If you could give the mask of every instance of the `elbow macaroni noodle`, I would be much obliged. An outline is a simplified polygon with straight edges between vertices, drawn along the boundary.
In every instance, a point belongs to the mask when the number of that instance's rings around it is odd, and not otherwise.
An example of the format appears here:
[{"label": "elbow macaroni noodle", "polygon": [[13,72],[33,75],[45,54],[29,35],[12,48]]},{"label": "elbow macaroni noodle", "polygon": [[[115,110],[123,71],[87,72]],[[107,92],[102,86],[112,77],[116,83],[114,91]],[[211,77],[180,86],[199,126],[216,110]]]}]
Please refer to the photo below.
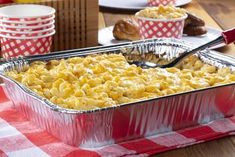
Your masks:
[{"label": "elbow macaroni noodle", "polygon": [[71,58],[64,60],[52,60],[48,62],[37,61],[32,63],[27,70],[20,72],[14,71],[6,72],[7,75],[28,87],[39,95],[48,99],[52,102],[62,107],[71,109],[84,110],[88,110],[112,106],[122,105],[121,104],[139,101],[187,91],[235,82],[235,74],[231,72],[229,68],[224,68],[218,69],[215,67],[204,63],[195,56],[191,57],[185,61],[182,67],[178,68],[174,67],[165,69],[158,68],[150,69],[142,69],[134,65],[129,64],[124,56],[120,54],[104,54],[102,55],[88,56],[84,58],[78,57]]}]

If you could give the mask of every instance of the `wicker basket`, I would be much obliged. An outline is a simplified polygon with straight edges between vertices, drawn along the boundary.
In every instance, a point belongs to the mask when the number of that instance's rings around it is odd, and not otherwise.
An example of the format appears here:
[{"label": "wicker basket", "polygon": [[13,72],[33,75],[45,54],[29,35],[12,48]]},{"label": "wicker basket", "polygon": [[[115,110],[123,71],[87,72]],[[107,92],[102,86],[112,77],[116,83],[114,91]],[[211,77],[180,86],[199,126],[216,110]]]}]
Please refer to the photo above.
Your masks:
[{"label": "wicker basket", "polygon": [[63,50],[74,49],[84,47],[94,46],[98,45],[98,13],[99,9],[98,4],[98,0],[39,0],[33,2],[34,4],[38,4],[50,6],[56,9],[56,19],[55,17],[56,23],[55,22],[56,29],[56,33],[54,36],[53,43],[51,51],[58,51]]}]

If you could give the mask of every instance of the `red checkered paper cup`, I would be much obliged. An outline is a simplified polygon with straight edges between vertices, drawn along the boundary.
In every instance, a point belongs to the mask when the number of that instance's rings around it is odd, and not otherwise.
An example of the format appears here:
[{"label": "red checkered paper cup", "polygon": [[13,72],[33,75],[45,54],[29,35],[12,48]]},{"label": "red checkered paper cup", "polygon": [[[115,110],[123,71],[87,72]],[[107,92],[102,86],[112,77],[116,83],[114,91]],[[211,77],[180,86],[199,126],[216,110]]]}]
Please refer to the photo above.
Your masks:
[{"label": "red checkered paper cup", "polygon": [[33,28],[16,28],[2,27],[0,25],[0,34],[2,30],[3,32],[6,31],[20,32],[24,32],[24,33],[28,32],[41,31],[49,29],[55,26],[54,25],[53,23],[52,25],[44,26],[45,27]]},{"label": "red checkered paper cup", "polygon": [[55,25],[54,27],[55,19],[55,10],[54,8],[42,5],[28,4],[24,4],[20,5],[13,5],[0,8],[0,26],[1,48],[3,57],[6,58],[24,56],[40,54],[44,54],[50,52],[50,48],[52,43],[52,37],[55,33]]},{"label": "red checkered paper cup", "polygon": [[17,38],[11,37],[6,37],[2,36],[1,39],[1,49],[3,58],[7,58],[25,56],[41,54],[45,54],[50,52],[50,50],[52,42],[52,37],[55,32],[51,33],[51,34],[39,37],[23,38],[15,37]]},{"label": "red checkered paper cup", "polygon": [[54,8],[42,5],[28,4],[22,4],[20,5],[13,5],[7,6],[0,8],[0,19],[4,19],[12,21],[16,21],[20,20],[25,21],[34,21],[38,19],[40,19],[42,20],[50,17],[54,15],[55,14],[55,10]]},{"label": "red checkered paper cup", "polygon": [[24,17],[26,18],[11,18],[0,16],[0,20],[5,21],[20,22],[22,23],[27,22],[42,21],[49,19],[51,19],[55,17],[55,16],[53,13],[52,15],[41,17],[34,18],[30,18]]},{"label": "red checkered paper cup", "polygon": [[1,25],[2,24],[4,24],[8,26],[10,25],[11,26],[16,26],[24,24],[26,27],[28,23],[29,24],[33,24],[37,23],[35,24],[43,22],[45,23],[49,23],[55,19],[55,15],[54,15],[49,18],[43,19],[45,20],[41,20],[27,21],[18,21],[4,20],[0,18]]},{"label": "red checkered paper cup", "polygon": [[53,20],[52,22],[47,24],[36,26],[26,27],[28,26],[24,27],[26,26],[15,26],[0,24],[0,29],[3,30],[13,31],[22,32],[38,31],[46,29],[48,29],[54,26],[55,21]]},{"label": "red checkered paper cup", "polygon": [[22,38],[27,37],[36,37],[36,38],[44,35],[51,34],[53,31],[54,33],[54,27],[55,29],[54,24],[52,27],[47,29],[36,31],[31,31],[25,32],[27,31],[21,32],[23,31],[12,31],[0,29],[0,36],[11,37],[9,38],[14,37],[21,37],[19,38],[24,37]]},{"label": "red checkered paper cup", "polygon": [[148,0],[148,6],[154,6],[165,5],[163,6],[170,5],[174,5],[176,2],[176,0]]},{"label": "red checkered paper cup", "polygon": [[1,19],[0,22],[2,23],[0,23],[2,26],[9,27],[40,27],[38,26],[49,24],[54,23],[54,19],[48,19],[44,21],[38,21],[25,23],[21,23],[17,22],[19,23],[14,23],[10,21],[7,21],[1,22]]},{"label": "red checkered paper cup", "polygon": [[140,17],[137,16],[137,21],[139,26],[140,32],[142,39],[155,38],[182,38],[183,32],[184,22],[187,17],[187,15],[177,19],[155,19]]}]

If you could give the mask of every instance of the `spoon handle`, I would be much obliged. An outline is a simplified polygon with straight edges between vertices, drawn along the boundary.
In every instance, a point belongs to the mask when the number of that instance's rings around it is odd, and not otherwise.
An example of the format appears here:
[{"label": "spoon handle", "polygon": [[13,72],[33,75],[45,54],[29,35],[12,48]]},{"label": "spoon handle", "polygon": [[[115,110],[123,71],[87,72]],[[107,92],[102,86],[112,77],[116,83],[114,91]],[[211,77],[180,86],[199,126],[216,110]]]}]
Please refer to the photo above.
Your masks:
[{"label": "spoon handle", "polygon": [[226,44],[229,44],[235,41],[235,26],[234,28],[227,30],[223,32],[222,31],[222,35]]},{"label": "spoon handle", "polygon": [[221,43],[225,43],[227,45],[235,41],[235,28],[234,28],[227,30],[221,33],[221,36],[220,36],[212,41],[209,42],[194,49],[190,51],[184,53],[173,61],[167,65],[165,66],[167,67],[171,67],[177,64],[183,60],[185,58],[191,55],[207,48],[217,45]]}]

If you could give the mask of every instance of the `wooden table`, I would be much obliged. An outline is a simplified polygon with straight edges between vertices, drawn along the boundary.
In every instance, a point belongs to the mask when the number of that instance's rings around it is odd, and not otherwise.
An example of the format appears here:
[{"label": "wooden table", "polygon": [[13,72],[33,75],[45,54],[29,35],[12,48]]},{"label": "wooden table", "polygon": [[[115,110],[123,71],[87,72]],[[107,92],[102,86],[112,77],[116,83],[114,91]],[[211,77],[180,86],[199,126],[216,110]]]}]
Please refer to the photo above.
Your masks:
[{"label": "wooden table", "polygon": [[[225,1],[217,0],[196,0],[198,1],[193,0],[193,2],[183,7],[201,17],[205,20],[207,25],[215,28],[222,29],[227,29],[235,26],[235,13],[234,15],[235,7],[235,0],[223,0]],[[163,153],[154,156],[156,157],[235,157],[235,137],[228,137],[225,138],[192,146]],[[99,16],[99,27],[100,29],[105,27],[114,25],[117,20],[125,17],[133,15],[133,12],[127,12],[119,11],[107,10],[101,9]],[[217,50],[227,55],[231,55],[235,56],[235,46],[233,43],[232,45],[221,48]]]},{"label": "wooden table", "polygon": [[210,13],[211,17],[217,22],[220,27],[224,29],[228,29],[234,27],[235,25],[235,5],[235,1],[233,0],[223,0],[225,1],[219,0],[197,0],[200,4],[206,11]]}]

